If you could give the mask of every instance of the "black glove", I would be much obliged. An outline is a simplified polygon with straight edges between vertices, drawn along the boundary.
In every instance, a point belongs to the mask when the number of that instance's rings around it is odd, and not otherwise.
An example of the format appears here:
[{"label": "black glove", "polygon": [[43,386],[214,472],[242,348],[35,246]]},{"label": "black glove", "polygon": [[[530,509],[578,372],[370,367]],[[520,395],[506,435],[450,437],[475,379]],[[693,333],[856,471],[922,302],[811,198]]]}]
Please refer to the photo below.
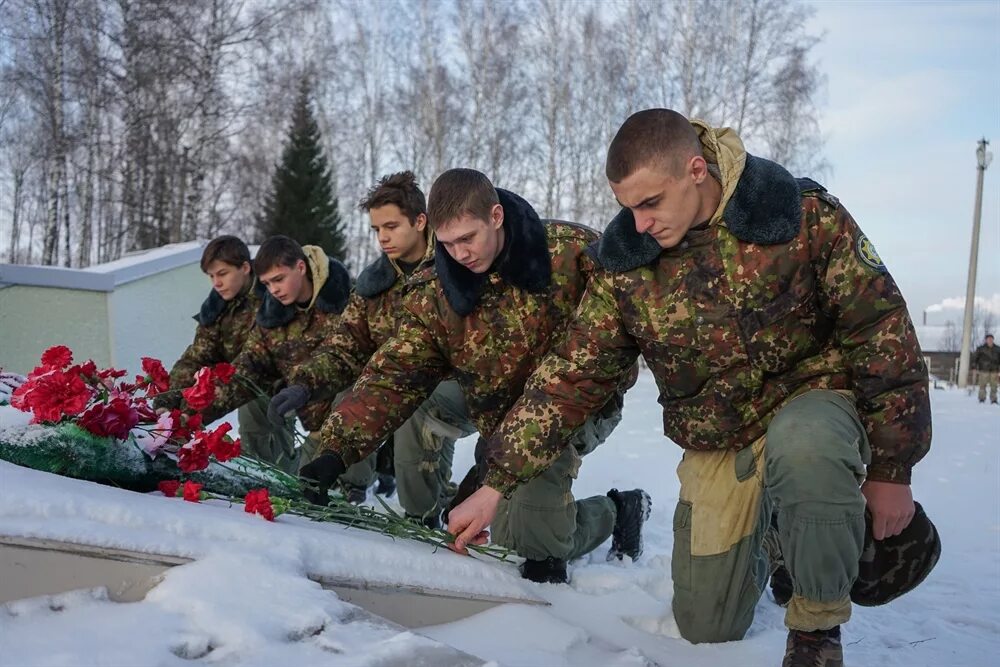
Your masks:
[{"label": "black glove", "polygon": [[270,399],[267,411],[267,419],[274,425],[280,427],[286,426],[285,415],[300,410],[308,401],[311,392],[303,385],[291,385],[281,390]]},{"label": "black glove", "polygon": [[301,467],[299,473],[300,481],[305,498],[310,502],[317,505],[325,506],[329,504],[328,490],[336,483],[339,477],[346,471],[347,467],[340,455],[333,452],[326,452],[311,462]]}]

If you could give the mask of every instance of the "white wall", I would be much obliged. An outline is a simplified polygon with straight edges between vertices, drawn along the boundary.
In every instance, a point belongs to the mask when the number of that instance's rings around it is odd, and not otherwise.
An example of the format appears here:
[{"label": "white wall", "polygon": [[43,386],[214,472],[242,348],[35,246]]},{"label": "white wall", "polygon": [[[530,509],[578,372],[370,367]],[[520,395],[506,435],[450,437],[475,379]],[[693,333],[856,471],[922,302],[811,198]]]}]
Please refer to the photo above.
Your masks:
[{"label": "white wall", "polygon": [[129,369],[130,375],[141,373],[141,357],[148,356],[160,359],[168,370],[193,339],[197,323],[192,319],[211,289],[211,284],[201,271],[198,264],[194,263],[150,276],[119,286],[109,294],[110,343],[113,363],[116,367]]}]

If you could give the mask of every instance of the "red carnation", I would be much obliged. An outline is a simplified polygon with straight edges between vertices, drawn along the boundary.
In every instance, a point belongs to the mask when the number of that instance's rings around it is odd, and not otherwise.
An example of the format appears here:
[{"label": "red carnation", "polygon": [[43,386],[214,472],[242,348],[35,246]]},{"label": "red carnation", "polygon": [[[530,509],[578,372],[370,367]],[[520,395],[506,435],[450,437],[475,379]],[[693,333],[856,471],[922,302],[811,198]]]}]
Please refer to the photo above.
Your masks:
[{"label": "red carnation", "polygon": [[11,397],[11,405],[23,411],[31,411],[34,415],[32,422],[37,423],[45,421],[57,422],[65,415],[76,415],[84,410],[92,397],[92,392],[78,375],[66,373],[60,370],[52,370],[30,379],[15,390]]},{"label": "red carnation", "polygon": [[95,380],[97,377],[97,371],[95,362],[93,360],[89,360],[81,365],[74,367],[81,376],[88,380]]},{"label": "red carnation", "polygon": [[111,379],[111,380],[123,377],[128,373],[124,370],[120,370],[113,368],[108,368],[102,370],[97,373],[98,378],[102,379]]},{"label": "red carnation", "polygon": [[158,488],[161,493],[168,497],[176,497],[181,486],[181,482],[178,480],[165,480],[158,483]]},{"label": "red carnation", "polygon": [[142,357],[142,368],[146,375],[143,379],[147,383],[146,387],[147,395],[152,396],[169,390],[169,375],[159,360],[151,357]]},{"label": "red carnation", "polygon": [[259,515],[270,521],[274,521],[274,513],[267,487],[249,491],[246,495],[245,500],[245,512]]},{"label": "red carnation", "polygon": [[209,452],[204,439],[204,433],[200,431],[194,434],[194,439],[181,447],[178,451],[178,467],[184,472],[194,472],[202,470],[208,467],[209,461]]},{"label": "red carnation", "polygon": [[102,403],[97,403],[89,408],[79,419],[79,425],[95,435],[102,436],[110,436],[120,440],[127,439],[131,430],[139,422],[139,414],[128,399],[117,397],[106,404]]},{"label": "red carnation", "polygon": [[231,363],[221,362],[214,365],[212,371],[215,377],[223,384],[228,384],[236,373],[236,369]]},{"label": "red carnation", "polygon": [[48,348],[42,355],[41,360],[42,364],[54,369],[64,369],[72,363],[72,351],[66,346],[59,345]]},{"label": "red carnation", "polygon": [[240,443],[239,439],[234,441],[226,435],[232,429],[231,425],[227,423],[223,423],[212,432],[205,437],[206,444],[209,450],[216,458],[219,462],[225,462],[240,455]]},{"label": "red carnation", "polygon": [[183,488],[183,499],[186,501],[195,502],[199,502],[201,498],[201,490],[203,485],[201,484],[190,481],[185,481]]},{"label": "red carnation", "polygon": [[211,369],[208,367],[204,367],[195,373],[195,383],[193,386],[183,390],[182,395],[187,404],[192,410],[199,411],[206,409],[211,405],[215,397],[215,388],[212,380]]}]

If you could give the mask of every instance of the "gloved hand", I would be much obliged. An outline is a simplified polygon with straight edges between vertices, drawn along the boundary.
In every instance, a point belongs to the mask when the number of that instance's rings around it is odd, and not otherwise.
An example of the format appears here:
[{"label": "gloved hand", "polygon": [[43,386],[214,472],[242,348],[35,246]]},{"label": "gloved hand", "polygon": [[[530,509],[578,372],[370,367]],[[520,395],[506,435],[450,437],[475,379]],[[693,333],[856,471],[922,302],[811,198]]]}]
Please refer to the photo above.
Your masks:
[{"label": "gloved hand", "polygon": [[308,501],[314,504],[324,506],[329,504],[328,492],[330,488],[346,470],[347,468],[340,455],[333,452],[328,451],[309,463],[301,467],[299,473],[300,481],[304,495]]},{"label": "gloved hand", "polygon": [[270,399],[267,411],[267,419],[275,426],[282,427],[286,425],[286,414],[300,410],[308,401],[311,392],[303,385],[291,385],[281,390]]}]

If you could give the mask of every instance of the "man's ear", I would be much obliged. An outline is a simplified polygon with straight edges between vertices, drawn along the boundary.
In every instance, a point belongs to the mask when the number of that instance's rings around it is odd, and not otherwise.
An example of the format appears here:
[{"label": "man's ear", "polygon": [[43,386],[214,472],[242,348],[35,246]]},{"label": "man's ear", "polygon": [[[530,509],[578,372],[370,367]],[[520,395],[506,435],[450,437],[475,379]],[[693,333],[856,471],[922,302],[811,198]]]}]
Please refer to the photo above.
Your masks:
[{"label": "man's ear", "polygon": [[494,229],[498,229],[503,225],[504,219],[504,211],[502,205],[498,204],[493,205],[490,212],[490,221],[491,225]]}]

